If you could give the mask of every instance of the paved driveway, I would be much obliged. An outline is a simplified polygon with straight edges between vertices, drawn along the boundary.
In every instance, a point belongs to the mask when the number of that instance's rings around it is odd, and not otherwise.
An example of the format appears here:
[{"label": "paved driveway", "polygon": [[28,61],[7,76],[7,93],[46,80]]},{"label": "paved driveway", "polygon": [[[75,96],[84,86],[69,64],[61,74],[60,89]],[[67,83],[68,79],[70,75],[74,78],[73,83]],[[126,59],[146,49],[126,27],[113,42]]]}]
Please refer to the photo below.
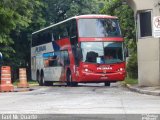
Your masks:
[{"label": "paved driveway", "polygon": [[158,96],[154,96],[136,93],[128,90],[128,89],[123,87],[118,83],[114,83],[116,84],[111,84],[111,87],[106,87],[102,84],[82,84],[78,87],[67,87],[63,86],[45,87],[35,87],[35,90],[28,92],[20,92],[4,93],[0,93],[0,113],[45,113],[50,114],[48,113],[55,114],[151,114],[155,113],[156,114],[160,114],[160,97]]}]

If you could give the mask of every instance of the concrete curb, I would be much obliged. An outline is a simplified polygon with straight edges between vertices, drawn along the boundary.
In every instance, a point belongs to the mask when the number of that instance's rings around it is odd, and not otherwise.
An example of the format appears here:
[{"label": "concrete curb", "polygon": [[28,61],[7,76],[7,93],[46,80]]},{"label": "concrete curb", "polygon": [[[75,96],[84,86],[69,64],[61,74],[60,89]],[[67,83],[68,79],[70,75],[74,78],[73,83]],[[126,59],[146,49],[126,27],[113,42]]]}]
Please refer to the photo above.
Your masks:
[{"label": "concrete curb", "polygon": [[23,87],[25,88],[21,87],[17,87],[17,85],[14,86],[14,91],[12,92],[27,92],[35,90],[38,85],[39,84],[29,84],[29,87]]},{"label": "concrete curb", "polygon": [[35,90],[32,88],[15,88],[13,92],[27,92]]},{"label": "concrete curb", "polygon": [[141,88],[135,86],[129,85],[131,84],[126,84],[126,87],[132,91],[137,92],[143,94],[151,95],[156,96],[160,96],[160,92],[155,91],[145,90]]}]

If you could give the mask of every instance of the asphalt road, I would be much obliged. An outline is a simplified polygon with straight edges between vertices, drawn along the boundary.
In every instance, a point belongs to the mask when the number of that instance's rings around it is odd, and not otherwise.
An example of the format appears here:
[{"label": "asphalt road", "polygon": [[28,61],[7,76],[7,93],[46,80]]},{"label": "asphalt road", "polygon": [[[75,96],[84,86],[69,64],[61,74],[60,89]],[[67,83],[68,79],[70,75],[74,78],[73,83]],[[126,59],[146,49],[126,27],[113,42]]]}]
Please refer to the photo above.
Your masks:
[{"label": "asphalt road", "polygon": [[160,114],[160,97],[158,96],[154,96],[136,93],[129,90],[118,83],[114,83],[109,87],[105,87],[104,84],[81,84],[80,86],[76,87],[55,86],[53,87],[42,87],[36,86],[33,91],[25,92],[16,92],[4,93],[0,93],[0,113],[2,114],[7,113],[18,114],[22,113],[22,114],[26,113],[35,114],[87,114]]}]

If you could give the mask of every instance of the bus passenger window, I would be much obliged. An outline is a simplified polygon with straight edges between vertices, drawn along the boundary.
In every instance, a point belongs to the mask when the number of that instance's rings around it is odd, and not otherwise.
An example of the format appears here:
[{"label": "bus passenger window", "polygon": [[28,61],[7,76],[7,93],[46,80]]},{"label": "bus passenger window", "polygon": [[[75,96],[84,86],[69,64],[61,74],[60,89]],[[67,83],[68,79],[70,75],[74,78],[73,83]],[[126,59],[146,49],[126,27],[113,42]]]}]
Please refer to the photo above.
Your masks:
[{"label": "bus passenger window", "polygon": [[43,53],[44,61],[44,66],[46,67],[50,67],[57,66],[57,55],[54,53],[45,53],[44,55]]},{"label": "bus passenger window", "polygon": [[58,52],[54,52],[54,55],[51,57],[49,61],[50,61],[49,64],[49,66],[53,66],[54,67],[58,66],[62,66],[62,61],[61,63],[60,55],[61,55],[59,51]]},{"label": "bus passenger window", "polygon": [[46,53],[42,56],[44,56],[44,66],[47,67],[53,67],[62,66],[69,65],[70,64],[68,52],[66,51],[58,51],[56,52],[50,53]]},{"label": "bus passenger window", "polygon": [[49,60],[49,66],[51,66],[49,67],[56,66],[57,62],[56,64],[56,57],[50,57]]}]

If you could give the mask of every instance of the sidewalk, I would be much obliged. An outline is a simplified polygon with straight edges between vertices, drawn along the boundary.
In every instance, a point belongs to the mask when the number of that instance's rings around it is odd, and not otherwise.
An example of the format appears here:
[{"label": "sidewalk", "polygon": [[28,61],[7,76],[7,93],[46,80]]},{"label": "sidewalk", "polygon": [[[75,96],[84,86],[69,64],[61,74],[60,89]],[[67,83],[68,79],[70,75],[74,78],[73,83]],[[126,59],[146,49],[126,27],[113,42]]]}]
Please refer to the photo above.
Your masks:
[{"label": "sidewalk", "polygon": [[134,85],[126,84],[126,87],[133,91],[143,94],[153,95],[156,96],[160,96],[160,86],[152,87],[141,87],[137,85]]}]

